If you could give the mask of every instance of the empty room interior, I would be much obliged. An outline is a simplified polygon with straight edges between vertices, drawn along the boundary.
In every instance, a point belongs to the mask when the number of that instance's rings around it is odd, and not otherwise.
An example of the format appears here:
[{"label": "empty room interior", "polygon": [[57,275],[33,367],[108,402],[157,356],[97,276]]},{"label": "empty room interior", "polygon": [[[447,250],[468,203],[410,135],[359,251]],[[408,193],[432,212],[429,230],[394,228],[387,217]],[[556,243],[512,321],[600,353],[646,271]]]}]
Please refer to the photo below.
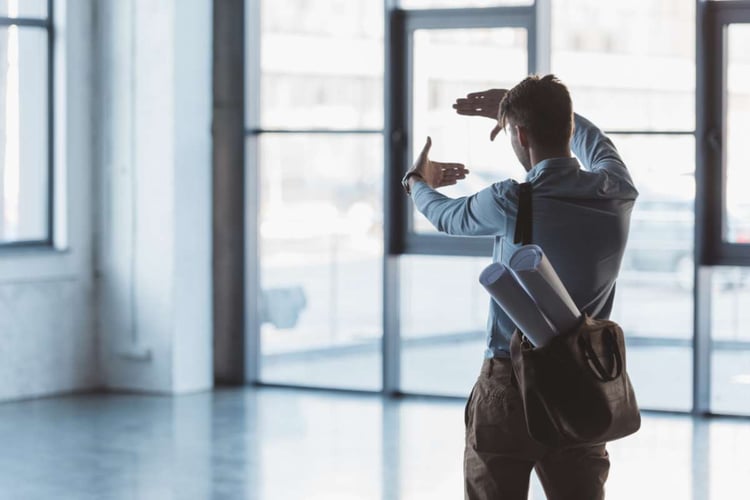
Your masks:
[{"label": "empty room interior", "polygon": [[[750,151],[743,143],[750,128],[750,0],[0,0],[0,443],[0,499],[480,500],[595,500],[729,500],[750,498]],[[573,305],[576,328],[559,328],[510,256],[533,244],[546,268],[527,271],[546,283],[550,268]],[[590,435],[553,422],[555,445],[544,440],[534,414],[556,419],[577,400],[588,432],[596,403],[612,411],[611,430],[626,407],[640,419],[640,429]],[[574,473],[555,479],[546,457],[605,443],[608,465],[596,495]],[[505,274],[554,334],[546,344],[482,279],[493,265]],[[561,155],[544,143],[560,113],[535,93],[544,83],[569,95]],[[574,361],[577,374],[608,399],[589,401],[562,370]],[[544,386],[543,364],[558,363],[557,384],[574,396]],[[521,439],[547,450],[520,460]],[[518,494],[502,493],[511,480],[530,476]],[[573,335],[570,361],[552,351]],[[584,472],[590,463],[571,454],[566,467]],[[586,288],[587,278],[610,279],[603,289]],[[582,331],[591,321],[605,330]]]}]

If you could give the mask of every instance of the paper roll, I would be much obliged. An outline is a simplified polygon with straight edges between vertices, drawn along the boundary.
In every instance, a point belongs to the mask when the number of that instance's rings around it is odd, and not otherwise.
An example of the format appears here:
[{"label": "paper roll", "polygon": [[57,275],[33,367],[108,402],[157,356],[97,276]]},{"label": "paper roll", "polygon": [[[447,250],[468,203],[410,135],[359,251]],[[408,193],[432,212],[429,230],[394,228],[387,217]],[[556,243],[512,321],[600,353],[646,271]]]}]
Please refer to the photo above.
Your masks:
[{"label": "paper roll", "polygon": [[483,270],[478,280],[495,301],[505,312],[515,324],[534,346],[542,346],[557,334],[542,314],[532,298],[526,292],[507,267],[500,263],[493,263]]},{"label": "paper roll", "polygon": [[557,332],[564,333],[576,327],[580,321],[581,313],[572,299],[549,261],[540,247],[536,245],[525,245],[514,252],[509,261],[509,266],[524,289],[535,301],[538,307]]}]

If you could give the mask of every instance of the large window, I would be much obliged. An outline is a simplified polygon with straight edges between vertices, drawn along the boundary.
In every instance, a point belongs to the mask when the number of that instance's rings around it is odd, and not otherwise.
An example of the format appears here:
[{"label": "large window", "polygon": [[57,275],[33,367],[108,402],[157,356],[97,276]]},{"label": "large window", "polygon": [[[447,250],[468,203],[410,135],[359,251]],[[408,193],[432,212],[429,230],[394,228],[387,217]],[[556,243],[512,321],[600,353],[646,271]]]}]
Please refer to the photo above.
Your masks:
[{"label": "large window", "polygon": [[[476,281],[482,268],[491,261],[491,238],[456,238],[438,234],[405,197],[398,182],[428,135],[433,138],[432,157],[465,163],[472,173],[466,181],[443,191],[450,196],[466,196],[500,179],[525,177],[505,136],[489,142],[490,120],[457,116],[450,105],[468,92],[512,85],[531,72],[555,73],[570,87],[575,110],[602,128],[614,141],[641,192],[632,214],[630,237],[618,282],[613,317],[627,331],[629,371],[643,408],[700,412],[747,413],[749,341],[741,330],[749,282],[750,240],[747,155],[742,148],[742,132],[750,126],[750,60],[744,48],[750,43],[750,2],[547,0],[248,0],[258,19],[251,46],[248,148],[259,200],[256,227],[260,252],[259,319],[261,382],[412,393],[466,396],[483,356],[488,298]],[[717,264],[734,266],[705,273]]]},{"label": "large window", "polygon": [[0,0],[0,246],[24,244],[50,244],[52,240],[51,223],[52,164],[51,137],[52,55],[50,49],[52,40],[51,1],[43,0]]}]

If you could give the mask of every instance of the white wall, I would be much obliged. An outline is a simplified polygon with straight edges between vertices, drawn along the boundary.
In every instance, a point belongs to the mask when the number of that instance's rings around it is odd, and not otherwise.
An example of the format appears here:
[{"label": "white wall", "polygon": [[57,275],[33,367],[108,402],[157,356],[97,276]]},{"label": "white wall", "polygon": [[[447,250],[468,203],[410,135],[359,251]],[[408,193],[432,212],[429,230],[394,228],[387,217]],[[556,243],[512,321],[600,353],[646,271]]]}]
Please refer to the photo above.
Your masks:
[{"label": "white wall", "polygon": [[102,79],[99,112],[100,149],[97,184],[100,188],[98,278],[98,326],[101,337],[100,354],[104,386],[111,388],[173,393],[206,389],[212,387],[211,220],[211,104],[212,11],[210,0],[99,0],[98,7],[99,74]]},{"label": "white wall", "polygon": [[172,393],[209,389],[212,385],[211,225],[211,99],[212,15],[211,0],[56,0],[55,249],[4,251],[0,255],[0,401],[102,387]]},{"label": "white wall", "polygon": [[56,0],[56,110],[55,163],[56,167],[55,228],[56,236],[55,249],[24,250],[3,250],[0,256],[0,400],[13,399],[95,388],[99,385],[97,342],[93,321],[93,291],[91,201],[92,144],[91,107],[92,86],[91,50],[92,2],[88,0]]}]

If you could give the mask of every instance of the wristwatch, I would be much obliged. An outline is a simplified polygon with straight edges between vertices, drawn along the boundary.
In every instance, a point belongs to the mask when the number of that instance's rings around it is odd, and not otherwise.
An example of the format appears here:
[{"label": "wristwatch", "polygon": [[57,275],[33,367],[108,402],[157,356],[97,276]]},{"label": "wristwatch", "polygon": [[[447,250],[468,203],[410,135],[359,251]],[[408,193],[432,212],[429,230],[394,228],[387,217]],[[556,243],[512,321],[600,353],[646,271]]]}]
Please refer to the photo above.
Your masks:
[{"label": "wristwatch", "polygon": [[414,170],[410,170],[403,177],[401,182],[404,189],[407,195],[411,195],[411,191],[408,180],[412,177],[416,177],[424,181],[423,176]]}]

